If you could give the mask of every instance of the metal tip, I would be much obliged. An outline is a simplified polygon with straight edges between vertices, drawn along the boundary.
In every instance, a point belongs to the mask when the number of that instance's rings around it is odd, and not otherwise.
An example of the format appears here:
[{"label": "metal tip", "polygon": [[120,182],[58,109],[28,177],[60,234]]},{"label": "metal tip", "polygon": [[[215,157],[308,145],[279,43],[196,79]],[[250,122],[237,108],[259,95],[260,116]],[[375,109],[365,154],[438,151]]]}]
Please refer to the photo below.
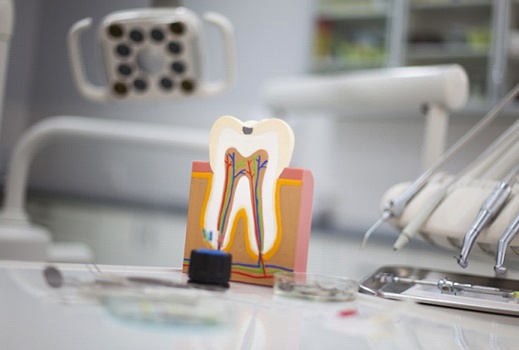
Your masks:
[{"label": "metal tip", "polygon": [[506,266],[502,265],[495,265],[494,268],[495,273],[498,275],[502,276],[506,275],[507,270]]},{"label": "metal tip", "polygon": [[468,263],[467,259],[462,256],[461,256],[457,259],[458,261],[458,263],[460,267],[465,268],[468,266]]},{"label": "metal tip", "polygon": [[398,251],[403,248],[406,244],[410,242],[409,234],[408,234],[404,231],[402,231],[398,237],[396,241],[393,246],[393,250],[396,251]]},{"label": "metal tip", "polygon": [[363,249],[367,246],[368,241],[371,235],[380,227],[381,223],[380,224],[381,220],[380,218],[365,234],[361,243],[360,248]]},{"label": "metal tip", "polygon": [[371,235],[381,226],[389,219],[391,215],[389,211],[384,211],[384,212],[381,217],[377,220],[365,234],[361,243],[360,248],[363,249],[367,246],[367,243]]},{"label": "metal tip", "polygon": [[367,243],[369,239],[369,235],[366,234],[369,232],[367,232],[362,241],[360,245],[360,249],[364,249],[367,245]]}]

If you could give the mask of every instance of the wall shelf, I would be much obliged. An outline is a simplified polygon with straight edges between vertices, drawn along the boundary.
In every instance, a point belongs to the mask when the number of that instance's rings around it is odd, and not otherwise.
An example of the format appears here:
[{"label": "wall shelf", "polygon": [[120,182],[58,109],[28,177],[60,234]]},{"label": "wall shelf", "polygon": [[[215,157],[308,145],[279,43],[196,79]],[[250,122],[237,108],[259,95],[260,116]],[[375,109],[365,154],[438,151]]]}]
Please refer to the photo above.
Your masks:
[{"label": "wall shelf", "polygon": [[482,8],[487,9],[493,6],[489,0],[476,0],[454,1],[433,1],[427,0],[429,1],[411,1],[409,6],[412,11],[431,10],[457,10],[478,9]]},{"label": "wall shelf", "polygon": [[484,59],[488,59],[489,55],[488,50],[480,49],[474,49],[468,45],[462,44],[416,44],[414,45],[409,45],[408,48],[407,57],[408,61],[423,60],[435,60],[442,61],[463,60]]},{"label": "wall shelf", "polygon": [[314,55],[310,71],[318,73],[332,73],[362,69],[401,66],[458,63],[467,70],[473,91],[473,99],[481,102],[478,109],[483,109],[493,104],[519,81],[519,54],[509,50],[519,50],[512,41],[519,42],[519,0],[363,0],[318,0],[316,23],[323,20],[327,22],[325,34],[316,29],[315,44],[326,42],[318,53]]},{"label": "wall shelf", "polygon": [[372,1],[354,0],[344,1],[322,0],[317,2],[317,17],[321,18],[343,20],[383,20],[387,17],[388,3],[385,1]]}]

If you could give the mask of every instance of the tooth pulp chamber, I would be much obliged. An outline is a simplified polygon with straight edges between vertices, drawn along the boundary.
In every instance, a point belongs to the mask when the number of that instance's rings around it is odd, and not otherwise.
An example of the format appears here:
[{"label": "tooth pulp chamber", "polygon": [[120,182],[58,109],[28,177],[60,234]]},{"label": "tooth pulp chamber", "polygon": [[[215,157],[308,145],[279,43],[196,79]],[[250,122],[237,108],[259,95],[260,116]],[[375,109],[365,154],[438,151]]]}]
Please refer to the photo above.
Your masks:
[{"label": "tooth pulp chamber", "polygon": [[[235,149],[231,149],[227,152],[225,162],[226,176],[223,189],[222,202],[218,218],[218,230],[224,238],[229,226],[229,221],[231,214],[236,213],[235,206],[237,210],[241,206],[246,212],[249,219],[249,230],[254,232],[255,239],[256,253],[263,251],[263,231],[264,229],[262,211],[262,184],[268,161],[268,156],[265,151],[259,151],[248,157],[244,157]],[[221,240],[217,249],[221,249]]]},{"label": "tooth pulp chamber", "polygon": [[232,243],[236,222],[242,217],[245,228],[246,242],[249,253],[264,269],[264,255],[274,252],[281,235],[281,228],[278,222],[278,206],[276,194],[277,179],[290,160],[293,145],[288,141],[288,148],[283,142],[286,135],[293,137],[290,129],[287,135],[283,133],[286,123],[263,121],[247,127],[250,132],[244,133],[243,124],[234,118],[228,117],[225,124],[230,127],[213,128],[211,142],[211,166],[213,173],[210,192],[205,213],[203,233],[206,241],[215,249],[229,250]]}]

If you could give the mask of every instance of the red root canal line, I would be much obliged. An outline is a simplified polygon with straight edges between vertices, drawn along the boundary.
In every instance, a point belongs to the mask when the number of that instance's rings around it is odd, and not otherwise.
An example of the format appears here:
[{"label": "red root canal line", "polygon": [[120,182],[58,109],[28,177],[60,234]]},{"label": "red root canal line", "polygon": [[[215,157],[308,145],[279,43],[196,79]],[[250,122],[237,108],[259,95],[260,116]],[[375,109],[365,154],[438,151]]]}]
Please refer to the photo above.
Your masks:
[{"label": "red root canal line", "polygon": [[262,149],[247,157],[242,156],[236,149],[233,148],[228,150],[224,159],[226,172],[225,181],[219,213],[218,220],[218,224],[219,234],[217,244],[217,249],[221,251],[225,237],[225,233],[230,224],[229,219],[234,203],[235,190],[239,180],[245,175],[248,181],[253,216],[255,239],[258,252],[258,262],[262,271],[264,276],[267,276],[262,250],[263,248],[264,229],[262,211],[262,198],[261,194],[263,178],[268,165],[268,154]]}]

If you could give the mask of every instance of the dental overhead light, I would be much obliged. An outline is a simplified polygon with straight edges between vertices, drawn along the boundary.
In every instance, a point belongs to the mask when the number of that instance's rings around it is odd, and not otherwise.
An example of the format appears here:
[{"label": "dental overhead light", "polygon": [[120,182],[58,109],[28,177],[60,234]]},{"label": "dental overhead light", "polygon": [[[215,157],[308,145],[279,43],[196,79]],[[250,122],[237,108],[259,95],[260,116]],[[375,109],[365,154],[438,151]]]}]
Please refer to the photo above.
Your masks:
[{"label": "dental overhead light", "polygon": [[[425,187],[444,164],[455,154],[496,119],[500,113],[519,93],[519,83],[509,93],[486,114],[480,121],[463,136],[426,170],[419,176],[398,195],[387,199],[381,216],[370,229],[366,232],[361,246],[364,247],[372,234],[382,225],[390,219],[397,220],[401,217],[408,205]],[[497,140],[477,159],[459,175],[447,181],[434,193],[406,227],[404,227],[394,246],[394,250],[399,250],[415,236],[421,229],[426,221],[446,197],[453,184],[464,179],[471,179],[477,177],[479,172],[491,167],[503,154],[505,150],[501,144],[506,142],[509,133],[505,131],[505,135]],[[478,235],[490,222],[502,208],[510,196],[512,184],[516,181],[518,169],[509,169],[510,173],[497,186],[481,208],[478,216],[465,236],[459,260],[459,265],[466,268],[468,255]],[[511,164],[507,164],[499,168],[508,168]]]},{"label": "dental overhead light", "polygon": [[212,12],[204,14],[205,21],[214,25],[221,31],[225,48],[226,62],[225,77],[220,81],[212,82],[206,80],[203,58],[207,55],[203,43],[202,26],[200,18],[192,11],[184,7],[163,7],[120,11],[109,14],[101,22],[98,32],[98,40],[102,53],[107,82],[106,86],[95,85],[89,81],[84,70],[80,45],[80,34],[91,26],[92,18],[86,18],[76,23],[69,32],[68,41],[73,75],[77,88],[84,97],[99,102],[114,100],[134,101],[153,100],[167,100],[200,96],[211,96],[221,93],[230,87],[235,77],[236,56],[233,27],[228,19],[220,14]]}]

